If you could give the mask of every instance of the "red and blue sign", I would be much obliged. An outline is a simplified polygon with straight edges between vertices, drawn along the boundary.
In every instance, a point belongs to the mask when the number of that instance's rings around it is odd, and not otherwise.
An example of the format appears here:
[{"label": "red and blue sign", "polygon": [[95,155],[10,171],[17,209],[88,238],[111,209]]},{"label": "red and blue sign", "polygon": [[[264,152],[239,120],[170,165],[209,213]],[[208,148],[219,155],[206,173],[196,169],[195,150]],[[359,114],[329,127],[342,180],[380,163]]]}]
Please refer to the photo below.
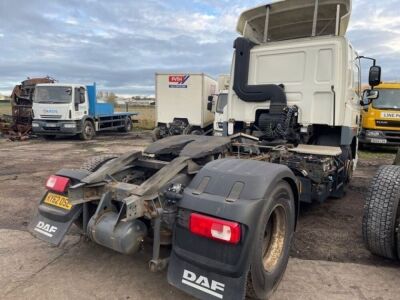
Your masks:
[{"label": "red and blue sign", "polygon": [[185,75],[169,75],[169,88],[187,88],[187,82],[190,77],[191,76],[187,74]]}]

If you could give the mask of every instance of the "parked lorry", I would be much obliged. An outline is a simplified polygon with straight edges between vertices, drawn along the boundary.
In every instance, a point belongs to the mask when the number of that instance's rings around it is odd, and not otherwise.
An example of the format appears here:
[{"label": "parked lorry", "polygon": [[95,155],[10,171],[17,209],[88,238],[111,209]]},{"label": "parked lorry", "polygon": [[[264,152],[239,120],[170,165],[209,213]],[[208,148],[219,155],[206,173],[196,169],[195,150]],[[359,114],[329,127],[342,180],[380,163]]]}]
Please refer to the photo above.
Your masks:
[{"label": "parked lorry", "polygon": [[158,73],[155,75],[156,87],[156,127],[153,131],[152,136],[154,141],[164,137],[173,135],[192,134],[200,135],[212,131],[214,116],[207,108],[208,101],[209,97],[217,92],[217,82],[206,74],[188,74]]},{"label": "parked lorry", "polygon": [[366,194],[364,208],[362,227],[363,238],[367,247],[373,254],[394,260],[400,259],[400,183],[400,149],[393,165],[389,165],[381,166],[373,178]]},{"label": "parked lorry", "polygon": [[218,83],[219,91],[214,107],[214,136],[223,136],[223,124],[228,120],[226,119],[227,113],[227,108],[228,95],[230,83],[230,75],[220,75],[218,78]]},{"label": "parked lorry", "polygon": [[386,146],[400,146],[400,83],[382,83],[375,88],[379,93],[379,99],[371,102],[366,99],[363,104],[362,117],[362,129],[359,138],[361,146],[366,146],[370,145],[379,146],[379,145]]},{"label": "parked lorry", "polygon": [[[243,12],[239,18],[238,29],[241,36],[236,40],[231,76],[233,81],[228,90],[228,121],[224,123],[224,136],[181,135],[168,137],[151,144],[142,152],[127,153],[121,156],[99,156],[85,163],[80,170],[61,170],[47,180],[45,193],[39,205],[37,214],[29,225],[29,229],[37,238],[58,245],[74,222],[93,242],[126,254],[137,253],[146,237],[153,244],[153,255],[149,265],[153,272],[168,267],[168,280],[170,284],[200,299],[242,299],[246,297],[266,300],[277,287],[286,269],[301,202],[323,201],[329,197],[343,195],[344,187],[350,180],[357,146],[357,130],[360,112],[360,91],[357,54],[344,36],[350,16],[351,0],[311,0],[305,1],[289,0],[265,5]],[[374,66],[370,71],[370,84],[372,88],[380,82],[380,67]],[[160,257],[160,245],[172,245],[170,257]],[[375,98],[378,94],[371,90],[368,97]],[[325,17],[317,20],[318,14]]]},{"label": "parked lorry", "polygon": [[33,120],[32,125],[33,133],[48,139],[52,139],[58,136],[72,136],[77,135],[83,140],[89,140],[93,138],[97,132],[108,130],[117,130],[121,132],[129,132],[132,128],[132,116],[138,114],[125,112],[121,113],[114,112],[114,106],[110,103],[101,103],[96,100],[96,84],[89,85],[54,83],[52,84],[40,84],[36,86],[33,103]]}]

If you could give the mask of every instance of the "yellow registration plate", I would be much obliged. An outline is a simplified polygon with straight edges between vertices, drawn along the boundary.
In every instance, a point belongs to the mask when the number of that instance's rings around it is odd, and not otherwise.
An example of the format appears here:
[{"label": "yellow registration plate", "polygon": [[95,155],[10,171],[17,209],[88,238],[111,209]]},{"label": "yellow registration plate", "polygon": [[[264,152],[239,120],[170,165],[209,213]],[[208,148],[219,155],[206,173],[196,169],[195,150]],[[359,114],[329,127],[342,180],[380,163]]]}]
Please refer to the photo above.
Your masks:
[{"label": "yellow registration plate", "polygon": [[47,204],[53,205],[64,209],[69,210],[72,208],[72,204],[69,202],[68,197],[67,197],[57,194],[52,193],[48,193],[44,201]]}]

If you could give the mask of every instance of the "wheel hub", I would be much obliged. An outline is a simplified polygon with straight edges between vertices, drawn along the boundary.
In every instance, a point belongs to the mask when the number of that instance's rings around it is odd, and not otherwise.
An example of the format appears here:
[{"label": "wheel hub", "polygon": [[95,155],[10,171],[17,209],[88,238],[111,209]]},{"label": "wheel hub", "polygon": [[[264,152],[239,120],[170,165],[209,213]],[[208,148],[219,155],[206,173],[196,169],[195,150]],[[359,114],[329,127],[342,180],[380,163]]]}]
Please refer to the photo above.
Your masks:
[{"label": "wheel hub", "polygon": [[283,253],[285,242],[287,226],[285,209],[279,204],[272,212],[267,224],[264,238],[263,253],[263,265],[266,272],[272,272],[277,265]]}]

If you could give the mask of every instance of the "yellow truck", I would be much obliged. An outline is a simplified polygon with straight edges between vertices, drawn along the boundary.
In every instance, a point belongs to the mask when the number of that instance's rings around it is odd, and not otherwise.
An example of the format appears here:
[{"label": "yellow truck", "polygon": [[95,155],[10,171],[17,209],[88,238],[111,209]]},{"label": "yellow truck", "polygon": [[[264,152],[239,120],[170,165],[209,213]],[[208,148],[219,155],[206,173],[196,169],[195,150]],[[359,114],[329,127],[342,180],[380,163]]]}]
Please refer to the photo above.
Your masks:
[{"label": "yellow truck", "polygon": [[379,97],[371,103],[367,100],[364,100],[364,105],[362,111],[362,128],[359,137],[359,142],[360,146],[374,145],[399,146],[400,144],[400,82],[395,83],[382,83],[375,88],[375,89],[379,91]]}]

